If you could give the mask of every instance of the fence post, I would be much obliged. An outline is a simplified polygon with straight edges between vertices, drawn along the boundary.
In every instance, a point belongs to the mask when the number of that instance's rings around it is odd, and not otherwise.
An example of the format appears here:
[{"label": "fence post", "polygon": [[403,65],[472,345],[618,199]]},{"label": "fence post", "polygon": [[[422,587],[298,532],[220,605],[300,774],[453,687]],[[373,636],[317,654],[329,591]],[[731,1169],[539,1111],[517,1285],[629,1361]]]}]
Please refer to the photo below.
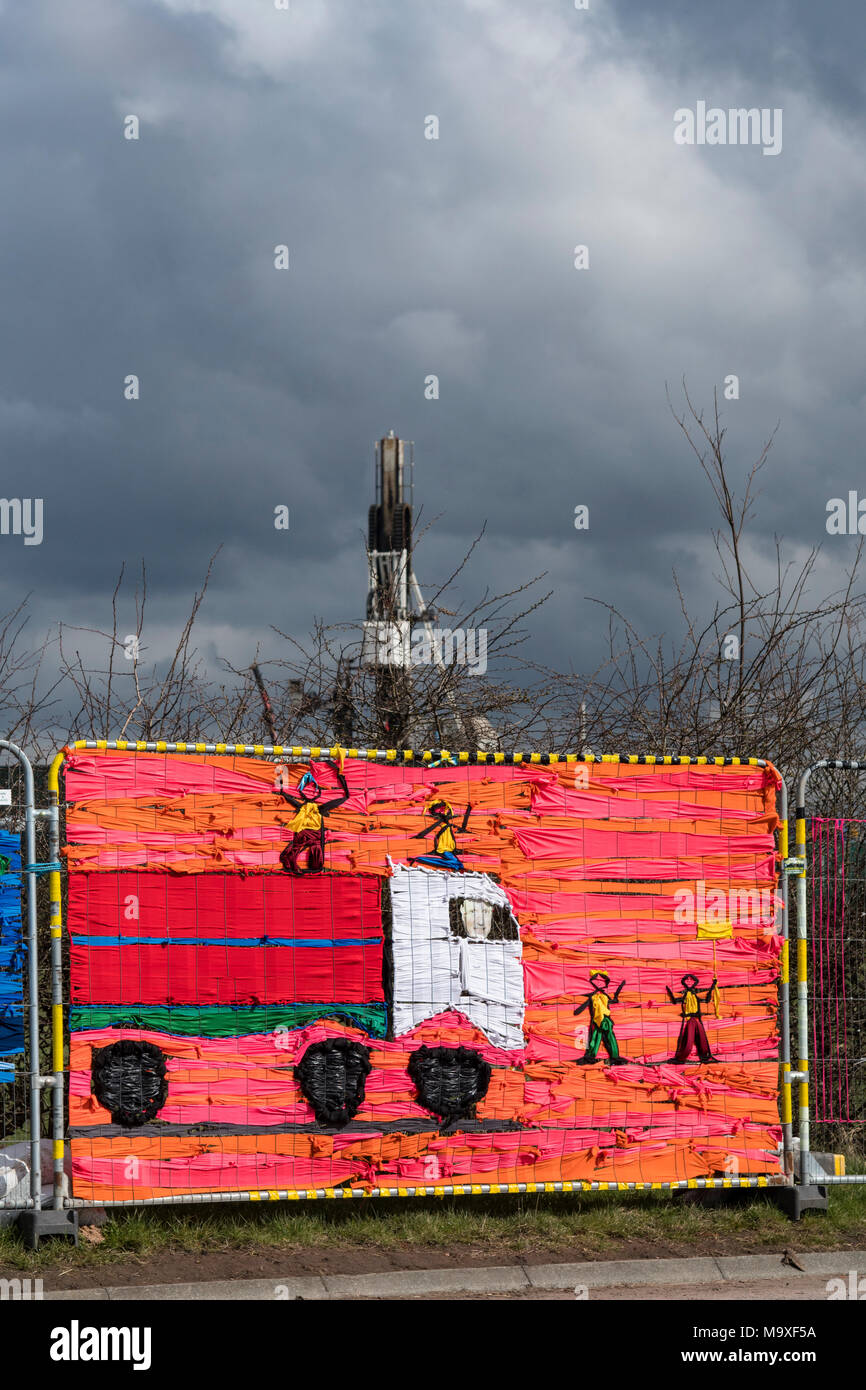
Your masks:
[{"label": "fence post", "polygon": [[789,929],[789,896],[786,866],[788,858],[788,794],[785,779],[781,777],[780,856],[783,871],[780,877],[780,886],[783,903],[782,910],[782,951],[779,992],[780,1004],[782,1086],[781,1087],[781,1114],[783,1137],[783,1166],[786,1178],[794,1182],[790,1034],[790,952]]},{"label": "fence post", "polygon": [[27,876],[28,990],[29,994],[28,1023],[30,1062],[30,1189],[32,1206],[38,1210],[41,1206],[41,1087],[39,1044],[39,1020],[36,883],[35,800],[33,769],[29,759],[17,745],[5,739],[0,739],[0,747],[13,755],[18,761],[23,771],[25,786],[25,855],[23,869]]},{"label": "fence post", "polygon": [[[64,1058],[62,957],[62,901],[61,876],[58,868],[52,868],[50,875],[50,913],[52,1004],[52,1064],[54,1075],[52,1098],[52,1123],[54,1180],[53,1207],[59,1210],[63,1205],[63,1183],[65,1144],[64,1138],[63,1073]],[[66,755],[65,749],[56,755],[50,767],[48,780],[49,796],[49,809],[50,859],[56,866],[60,861],[59,772]]]},{"label": "fence post", "polygon": [[808,1157],[810,1150],[808,1003],[808,980],[806,864],[806,827],[805,796],[807,783],[812,769],[808,768],[800,779],[796,812],[795,864],[797,913],[797,959],[799,1128],[801,1182],[805,1182],[809,1171]]}]

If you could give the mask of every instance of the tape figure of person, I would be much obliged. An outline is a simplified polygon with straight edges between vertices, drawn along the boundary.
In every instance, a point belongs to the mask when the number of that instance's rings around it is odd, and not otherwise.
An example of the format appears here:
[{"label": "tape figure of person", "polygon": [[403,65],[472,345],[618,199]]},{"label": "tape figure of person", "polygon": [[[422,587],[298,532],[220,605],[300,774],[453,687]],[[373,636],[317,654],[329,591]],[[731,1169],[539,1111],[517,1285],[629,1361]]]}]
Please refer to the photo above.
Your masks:
[{"label": "tape figure of person", "polygon": [[701,1064],[718,1060],[712,1054],[702,1019],[701,1003],[711,1003],[718,981],[714,978],[711,986],[702,997],[697,991],[698,977],[693,974],[686,974],[680,979],[684,991],[676,996],[668,985],[665,990],[672,1004],[680,1003],[681,1023],[675,1055],[671,1060],[677,1064],[684,1064],[696,1049]]},{"label": "tape figure of person", "polygon": [[[434,835],[433,852],[409,859],[410,864],[423,864],[452,871],[463,872],[464,866],[457,853],[457,846],[454,834],[453,809],[448,801],[438,799],[431,802],[426,809],[433,822],[411,838],[421,839],[430,834]],[[468,803],[461,824],[457,827],[459,834],[466,830],[472,806]]]},{"label": "tape figure of person", "polygon": [[[325,817],[349,798],[350,792],[343,772],[338,764],[329,759],[327,764],[333,769],[341,788],[341,796],[321,802],[322,789],[311,771],[306,772],[299,781],[297,798],[279,786],[279,793],[297,812],[287,827],[292,837],[280,853],[280,862],[284,870],[295,875],[321,873],[324,868],[325,830]],[[301,856],[306,856],[302,864]]]},{"label": "tape figure of person", "polygon": [[612,996],[606,991],[611,979],[606,972],[596,971],[590,978],[591,991],[580,1006],[573,1011],[576,1017],[588,1008],[591,1018],[585,1055],[579,1060],[578,1065],[588,1065],[596,1062],[600,1047],[603,1042],[611,1065],[617,1065],[626,1060],[620,1054],[610,1010],[618,1001],[626,980],[622,980]]}]

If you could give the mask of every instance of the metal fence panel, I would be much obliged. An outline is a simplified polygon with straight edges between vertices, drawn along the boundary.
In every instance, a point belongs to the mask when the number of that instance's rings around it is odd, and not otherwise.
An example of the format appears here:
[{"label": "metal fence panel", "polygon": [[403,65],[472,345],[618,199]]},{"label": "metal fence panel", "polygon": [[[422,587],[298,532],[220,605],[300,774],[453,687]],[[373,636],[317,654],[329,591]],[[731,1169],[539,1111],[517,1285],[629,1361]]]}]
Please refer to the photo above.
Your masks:
[{"label": "metal fence panel", "polygon": [[42,1204],[42,1097],[45,1084],[41,1039],[48,1036],[43,987],[44,956],[40,955],[38,883],[45,864],[37,861],[48,843],[36,804],[36,782],[30,761],[16,744],[0,738],[0,1210],[38,1209]]},{"label": "metal fence panel", "polygon": [[[800,778],[797,801],[797,958],[801,1161],[806,1167],[813,1146],[813,1123],[832,1138],[866,1122],[866,825],[863,774],[866,764],[857,760],[827,759],[814,763]],[[820,1175],[821,1182],[866,1182],[866,1173]]]},{"label": "metal fence panel", "polygon": [[819,1123],[848,1124],[866,1123],[866,819],[813,817],[808,819],[809,869],[807,884],[810,897],[809,926],[813,965],[809,992],[812,1035],[814,1117]]},{"label": "metal fence panel", "polygon": [[[785,884],[778,890],[776,771],[759,759],[475,754],[99,741],[75,744],[64,763],[70,978],[54,1002],[54,1066],[63,1071],[63,1003],[68,1009],[70,1141],[74,1200],[112,1205],[355,1196],[767,1185],[791,1176]],[[54,961],[60,963],[60,877],[51,888]],[[785,1075],[779,1116],[779,1006]],[[785,855],[786,803],[779,830]]]}]

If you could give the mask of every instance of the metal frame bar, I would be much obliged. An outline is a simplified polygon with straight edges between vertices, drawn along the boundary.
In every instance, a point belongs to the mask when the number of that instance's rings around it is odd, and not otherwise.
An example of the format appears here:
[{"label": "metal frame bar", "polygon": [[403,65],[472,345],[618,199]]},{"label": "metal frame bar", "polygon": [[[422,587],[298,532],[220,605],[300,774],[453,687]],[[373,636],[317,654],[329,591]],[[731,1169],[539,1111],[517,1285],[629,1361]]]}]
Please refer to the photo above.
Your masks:
[{"label": "metal frame bar", "polygon": [[[166,1197],[101,1201],[99,1205],[112,1208],[169,1205],[190,1205],[227,1202],[418,1197],[430,1197],[554,1193],[574,1193],[594,1191],[651,1191],[708,1190],[742,1188],[778,1188],[788,1186],[781,1175],[757,1175],[751,1178],[688,1179],[669,1182],[614,1182],[570,1180],[503,1184],[458,1184],[434,1186],[381,1188],[336,1188],[261,1190],[188,1194]],[[83,1200],[79,1205],[93,1205]]]},{"label": "metal frame bar", "polygon": [[[787,883],[782,875],[782,922],[783,952],[780,985],[782,1082],[780,1088],[783,1136],[783,1173],[740,1178],[698,1179],[643,1183],[575,1181],[508,1184],[460,1184],[436,1187],[356,1188],[199,1193],[162,1197],[100,1202],[105,1207],[184,1205],[225,1202],[431,1196],[600,1191],[660,1191],[789,1187],[793,1182],[793,1155],[791,1123],[788,963],[788,904]],[[354,760],[425,765],[435,763],[508,765],[533,764],[613,763],[656,765],[748,766],[777,769],[766,759],[725,756],[588,754],[455,752],[448,750],[345,749],[338,746],[291,746],[267,744],[106,740],[78,740],[57,754],[50,770],[52,858],[59,856],[59,772],[68,751],[78,750],[224,754],[277,756],[298,761],[342,754]],[[60,975],[62,921],[59,873],[52,873],[52,1019],[55,1069],[62,1067],[63,1049],[62,981]],[[64,1130],[62,1085],[53,1094],[60,1098],[59,1119],[56,1104],[53,1111],[55,1148],[55,1206],[64,1205],[59,1195],[63,1170]],[[787,786],[782,778],[780,859],[787,860]],[[88,1205],[70,1197],[66,1205]]]},{"label": "metal frame bar", "polygon": [[783,1166],[788,1181],[793,1183],[794,1177],[790,1037],[790,952],[789,929],[789,896],[786,866],[788,859],[788,793],[786,781],[782,776],[780,798],[781,805],[779,858],[782,871],[780,875],[780,885],[782,901],[781,920],[782,950],[779,989],[781,1048],[781,1071],[780,1108],[783,1136]]},{"label": "metal frame bar", "polygon": [[522,763],[549,765],[590,762],[655,765],[757,766],[772,767],[767,759],[725,756],[672,755],[568,754],[545,753],[455,752],[448,750],[347,749],[340,746],[296,746],[264,744],[107,740],[77,740],[58,754],[55,763],[59,768],[68,750],[105,750],[256,755],[276,755],[304,760],[321,758],[323,754],[336,757],[341,753],[354,760],[413,763],[449,761],[458,764],[518,765]]},{"label": "metal frame bar", "polygon": [[[60,1209],[64,1206],[63,1193],[64,1160],[65,1152],[64,1078],[63,980],[62,975],[62,891],[60,870],[54,868],[50,874],[50,912],[52,1051],[53,1082],[52,1105],[53,1167],[54,1174],[53,1209]],[[65,750],[57,754],[51,764],[48,777],[50,854],[52,863],[60,863],[59,771],[65,759]]]},{"label": "metal frame bar", "polygon": [[41,1091],[44,1084],[53,1084],[53,1079],[40,1076],[38,968],[35,823],[37,816],[33,769],[28,757],[19,746],[6,739],[0,739],[0,748],[15,757],[23,771],[25,787],[25,861],[22,867],[22,880],[26,873],[27,884],[28,999],[28,1027],[30,1091],[30,1196],[26,1207],[40,1210],[42,1189],[41,1166]]}]

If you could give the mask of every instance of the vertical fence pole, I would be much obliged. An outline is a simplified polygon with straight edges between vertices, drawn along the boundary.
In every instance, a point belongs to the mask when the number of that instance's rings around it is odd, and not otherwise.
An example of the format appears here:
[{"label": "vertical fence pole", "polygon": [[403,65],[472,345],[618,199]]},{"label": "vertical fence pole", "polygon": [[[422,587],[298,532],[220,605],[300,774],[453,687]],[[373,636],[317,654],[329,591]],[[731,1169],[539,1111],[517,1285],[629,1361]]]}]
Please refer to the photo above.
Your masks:
[{"label": "vertical fence pole", "polygon": [[809,1103],[808,974],[808,951],[806,860],[806,823],[805,800],[806,788],[811,769],[807,770],[800,779],[796,812],[796,856],[800,863],[796,873],[798,1038],[800,1174],[802,1183],[809,1179],[810,1128]]},{"label": "vertical fence pole", "polygon": [[32,1205],[38,1210],[41,1206],[41,1087],[39,1045],[39,1010],[36,885],[35,799],[33,770],[28,758],[18,746],[8,740],[0,739],[0,748],[7,750],[17,759],[23,771],[25,786],[25,852],[24,869],[27,879],[28,995],[28,1027],[30,1062],[30,1189]]},{"label": "vertical fence pole", "polygon": [[781,1057],[782,1078],[781,1093],[781,1112],[783,1139],[783,1166],[786,1178],[792,1181],[794,1177],[792,1109],[790,1031],[790,960],[788,879],[784,867],[788,857],[788,795],[786,783],[783,777],[780,798],[781,802],[780,831],[780,858],[783,870],[780,876],[780,885],[782,900],[782,949],[779,992],[780,1005]]},{"label": "vertical fence pole", "polygon": [[31,1196],[35,1210],[41,1208],[42,1187],[41,1164],[41,1062],[39,1048],[39,995],[37,929],[37,876],[35,871],[36,855],[34,778],[31,764],[24,754],[18,752],[25,776],[25,843],[26,847],[28,962],[30,1077],[31,1159]]},{"label": "vertical fence pole", "polygon": [[[54,1076],[52,1095],[52,1123],[54,1180],[53,1207],[59,1209],[63,1207],[64,1143],[63,1069],[64,1065],[63,1034],[62,926],[61,876],[57,868],[50,871],[50,920],[52,1023],[52,1065]],[[48,773],[50,845],[49,856],[52,863],[60,863],[59,772],[65,757],[65,749],[54,758]]]}]

